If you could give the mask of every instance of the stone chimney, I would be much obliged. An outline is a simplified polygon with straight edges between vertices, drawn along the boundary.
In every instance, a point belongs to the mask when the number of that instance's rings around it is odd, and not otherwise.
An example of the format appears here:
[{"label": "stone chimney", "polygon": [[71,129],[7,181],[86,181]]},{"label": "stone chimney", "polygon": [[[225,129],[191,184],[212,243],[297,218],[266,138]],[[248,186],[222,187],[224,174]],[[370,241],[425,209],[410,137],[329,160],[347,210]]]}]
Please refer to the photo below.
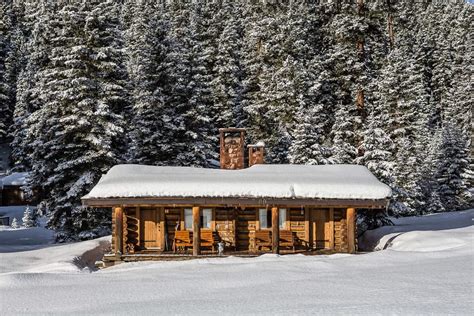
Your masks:
[{"label": "stone chimney", "polygon": [[252,145],[248,145],[248,151],[249,167],[256,164],[264,164],[264,149],[265,145],[263,142],[259,142],[256,144]]},{"label": "stone chimney", "polygon": [[245,128],[239,128],[231,127],[229,128],[223,128],[219,129],[220,137],[220,169],[244,169],[244,152],[245,132]]}]

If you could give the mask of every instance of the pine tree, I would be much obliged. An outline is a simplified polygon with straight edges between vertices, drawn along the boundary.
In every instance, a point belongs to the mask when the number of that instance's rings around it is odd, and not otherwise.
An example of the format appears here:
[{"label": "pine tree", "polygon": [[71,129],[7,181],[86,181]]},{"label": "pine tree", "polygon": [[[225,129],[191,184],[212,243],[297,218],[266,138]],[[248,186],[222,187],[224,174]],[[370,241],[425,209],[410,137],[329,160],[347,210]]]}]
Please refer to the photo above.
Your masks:
[{"label": "pine tree", "polygon": [[28,138],[28,130],[30,126],[27,120],[29,116],[41,107],[43,103],[40,97],[42,90],[40,83],[40,74],[49,63],[49,53],[51,50],[51,39],[50,34],[54,34],[54,27],[53,18],[54,13],[57,9],[57,5],[48,1],[27,1],[16,3],[18,12],[23,12],[18,17],[18,21],[20,32],[16,38],[18,49],[17,51],[19,68],[16,84],[16,102],[13,114],[13,125],[11,131],[11,136],[12,162],[16,170],[25,171],[31,168],[31,159],[32,145],[33,139]]},{"label": "pine tree", "polygon": [[16,217],[14,217],[12,221],[11,226],[14,229],[19,229],[20,227],[19,223],[18,222]]},{"label": "pine tree", "polygon": [[266,55],[268,51],[268,45],[265,43],[267,35],[266,34],[267,30],[276,28],[276,24],[269,26],[270,19],[262,14],[260,6],[250,2],[244,5],[243,14],[243,21],[242,62],[243,79],[242,82],[242,98],[241,102],[245,119],[242,125],[246,127],[249,138],[249,142],[254,143],[261,140],[265,140],[265,128],[261,122],[261,118],[264,116],[266,110],[258,108],[257,103],[259,99],[260,87],[260,76],[263,71]]},{"label": "pine tree", "polygon": [[15,70],[16,70],[14,42],[14,31],[16,28],[12,5],[12,1],[5,1],[0,4],[0,144],[6,142],[10,126],[12,123],[12,117],[14,105],[15,85]]},{"label": "pine tree", "polygon": [[214,111],[212,120],[217,128],[228,127],[232,126],[239,127],[243,127],[245,118],[241,102],[242,96],[242,81],[243,77],[242,60],[242,42],[243,28],[241,24],[241,13],[238,5],[228,1],[224,1],[220,16],[218,17],[223,25],[223,29],[217,41],[217,48],[215,62],[213,71],[214,77],[211,82],[212,88],[212,100],[214,107]]},{"label": "pine tree", "polygon": [[190,146],[184,117],[189,108],[189,101],[192,91],[190,87],[191,77],[190,25],[190,5],[185,3],[171,2],[167,10],[167,14],[169,14],[169,30],[166,35],[165,40],[166,53],[163,65],[164,76],[165,85],[163,89],[165,108],[169,110],[167,123],[171,126],[171,133],[170,138],[172,142],[167,152],[168,153],[170,165],[189,165],[194,163],[186,160],[187,158],[179,155],[188,151]]},{"label": "pine tree", "polygon": [[321,126],[322,121],[321,116],[321,106],[314,106],[307,109],[307,107],[301,106],[296,116],[296,127],[294,133],[294,139],[290,147],[289,154],[290,162],[294,164],[308,164],[312,165],[325,164],[330,164],[333,162],[329,159],[331,154],[331,149],[329,145],[326,141],[327,136]]},{"label": "pine tree", "polygon": [[29,228],[38,226],[37,217],[37,216],[33,210],[28,206],[27,207],[24,212],[22,220],[23,224],[23,227]]},{"label": "pine tree", "polygon": [[333,141],[333,155],[332,160],[338,163],[353,163],[357,157],[362,153],[358,151],[362,141],[362,134],[366,114],[365,103],[367,92],[364,87],[367,82],[366,72],[368,67],[367,62],[366,39],[370,26],[365,15],[366,8],[361,0],[356,7],[350,3],[342,3],[334,8],[334,18],[328,26],[333,42],[330,49],[329,57],[333,65],[332,72],[336,82],[334,93],[337,106],[336,117],[331,134]]},{"label": "pine tree", "polygon": [[469,153],[466,149],[467,136],[462,134],[461,130],[454,124],[447,122],[441,131],[441,140],[437,149],[437,157],[436,155],[437,169],[435,175],[437,181],[439,198],[444,208],[451,211],[462,209],[468,206],[469,198],[464,195],[466,192],[466,185],[463,174],[468,166],[468,157]]},{"label": "pine tree", "polygon": [[133,100],[132,117],[130,121],[131,129],[130,133],[131,145],[128,149],[129,153],[129,161],[141,164],[158,165],[170,163],[169,151],[173,144],[172,135],[175,126],[169,123],[173,114],[173,109],[165,108],[163,89],[165,85],[164,72],[162,64],[165,58],[166,49],[164,42],[167,29],[166,22],[162,16],[154,11],[162,12],[160,7],[155,7],[142,3],[139,7],[133,2],[131,12],[131,26],[126,32],[126,40],[127,64],[128,72],[132,82],[132,92]]},{"label": "pine tree", "polygon": [[212,98],[211,84],[213,76],[213,70],[215,62],[215,50],[217,38],[216,37],[219,32],[212,18],[216,15],[214,4],[204,1],[198,1],[190,8],[189,29],[190,76],[189,86],[190,92],[190,97],[188,101],[187,108],[183,114],[185,130],[184,135],[185,141],[188,145],[186,150],[178,154],[178,160],[182,161],[184,164],[207,167],[211,165],[218,159],[217,154],[218,143],[217,134],[218,129],[211,119],[215,114]]},{"label": "pine tree", "polygon": [[121,44],[117,24],[117,5],[110,2],[79,5],[64,5],[56,15],[57,31],[52,42],[51,61],[44,71],[40,72],[43,106],[29,117],[28,122],[31,126],[29,130],[30,137],[35,139],[33,143],[31,181],[30,186],[37,186],[49,193],[39,206],[47,212],[49,219],[48,226],[62,231],[61,240],[77,236],[82,232],[92,231],[98,226],[107,224],[107,215],[100,210],[86,209],[81,206],[80,199],[109,168],[120,161],[118,154],[123,128],[122,123],[124,110],[126,106],[125,76],[120,49]]}]

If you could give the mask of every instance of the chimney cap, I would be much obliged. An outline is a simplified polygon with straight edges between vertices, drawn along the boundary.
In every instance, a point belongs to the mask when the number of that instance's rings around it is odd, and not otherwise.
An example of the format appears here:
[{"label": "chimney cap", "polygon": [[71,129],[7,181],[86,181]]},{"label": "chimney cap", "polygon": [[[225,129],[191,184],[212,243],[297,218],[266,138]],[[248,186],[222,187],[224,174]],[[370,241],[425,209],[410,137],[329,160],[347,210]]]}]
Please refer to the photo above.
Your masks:
[{"label": "chimney cap", "polygon": [[251,144],[247,145],[247,147],[252,148],[261,147],[265,147],[265,143],[262,141],[260,141],[255,144]]},{"label": "chimney cap", "polygon": [[247,130],[244,128],[229,127],[227,128],[219,128],[219,132],[221,133],[228,132],[244,132]]}]

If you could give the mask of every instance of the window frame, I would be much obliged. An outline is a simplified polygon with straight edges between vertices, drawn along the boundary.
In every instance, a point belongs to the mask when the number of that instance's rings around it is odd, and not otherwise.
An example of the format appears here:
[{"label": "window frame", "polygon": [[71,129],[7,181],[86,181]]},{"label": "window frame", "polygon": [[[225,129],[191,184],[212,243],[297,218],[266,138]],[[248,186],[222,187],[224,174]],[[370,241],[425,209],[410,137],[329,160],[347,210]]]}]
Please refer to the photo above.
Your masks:
[{"label": "window frame", "polygon": [[[286,208],[279,208],[279,229],[282,230],[286,230],[288,229],[287,225],[288,219],[288,209]],[[284,214],[284,216],[281,215]]]},{"label": "window frame", "polygon": [[[215,215],[214,214],[214,208],[210,208],[206,207],[207,208],[200,208],[200,219],[199,221],[200,225],[200,229],[205,230],[213,230],[213,224]],[[192,224],[193,226],[192,208],[184,208],[183,210],[183,214],[184,230],[187,230],[192,231],[193,229]],[[204,211],[209,214],[207,224],[208,222],[208,227],[203,227],[204,215]],[[188,225],[188,221],[185,219],[189,218],[190,220],[189,227]]]},{"label": "window frame", "polygon": [[[272,229],[272,222],[271,213],[271,209],[265,208],[258,208],[258,215],[259,229],[262,230],[268,230]],[[264,212],[265,212],[265,216],[264,217],[260,214]],[[266,223],[266,227],[263,226],[264,221]],[[265,217],[265,221],[260,220]]]}]

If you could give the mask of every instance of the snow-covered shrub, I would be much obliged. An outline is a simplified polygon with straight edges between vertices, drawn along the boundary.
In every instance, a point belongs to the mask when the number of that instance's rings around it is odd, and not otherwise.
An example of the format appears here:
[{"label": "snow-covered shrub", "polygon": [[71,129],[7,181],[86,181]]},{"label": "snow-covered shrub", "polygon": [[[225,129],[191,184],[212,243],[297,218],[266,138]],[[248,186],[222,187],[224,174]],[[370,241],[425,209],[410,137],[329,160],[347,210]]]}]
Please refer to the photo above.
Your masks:
[{"label": "snow-covered shrub", "polygon": [[34,211],[28,206],[27,207],[24,212],[23,219],[22,217],[23,227],[29,228],[30,227],[36,227],[38,226],[37,217]]},{"label": "snow-covered shrub", "polygon": [[20,228],[20,226],[16,218],[13,218],[11,225],[12,228],[16,229]]}]

